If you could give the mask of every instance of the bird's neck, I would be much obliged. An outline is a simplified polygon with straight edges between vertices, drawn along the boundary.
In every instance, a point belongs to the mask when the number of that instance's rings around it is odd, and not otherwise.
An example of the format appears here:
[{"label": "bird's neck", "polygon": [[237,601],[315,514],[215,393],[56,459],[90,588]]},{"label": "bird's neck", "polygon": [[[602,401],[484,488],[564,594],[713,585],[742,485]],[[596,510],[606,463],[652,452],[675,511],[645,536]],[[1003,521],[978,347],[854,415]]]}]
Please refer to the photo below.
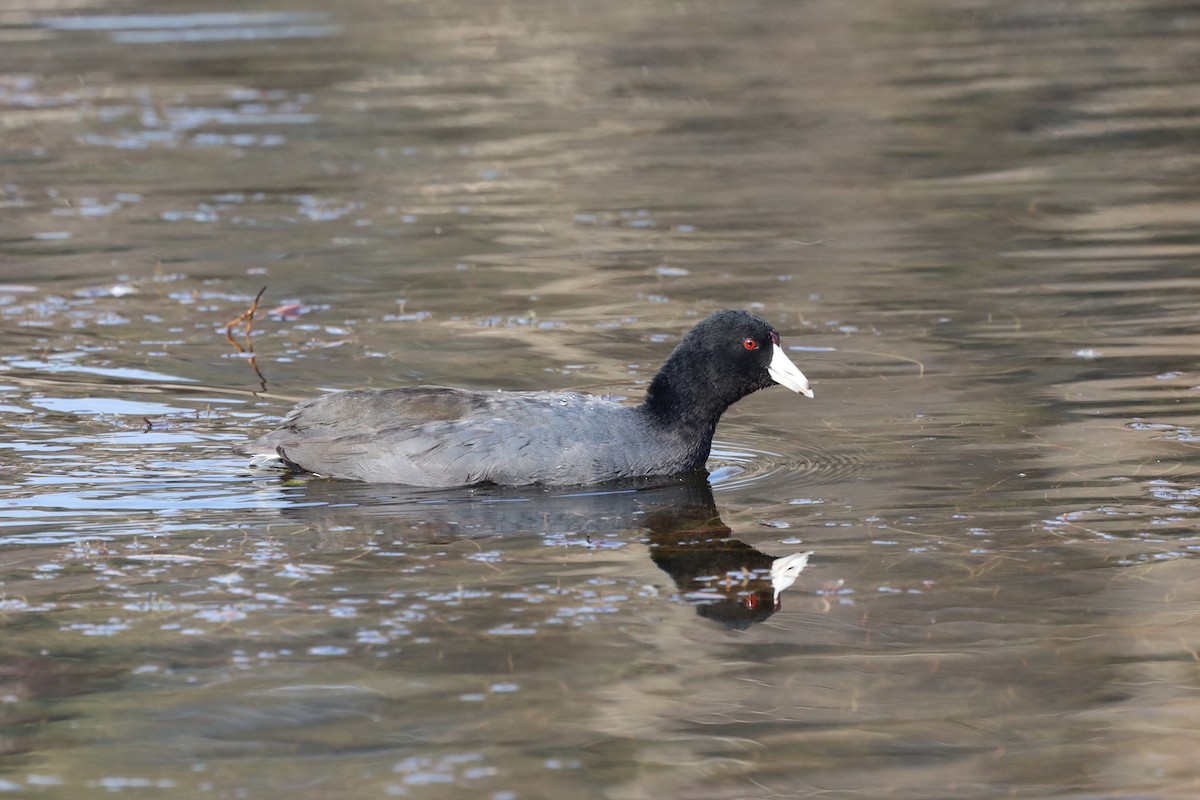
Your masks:
[{"label": "bird's neck", "polygon": [[704,359],[694,359],[674,353],[650,383],[641,407],[649,419],[660,429],[697,442],[706,458],[713,434],[723,412],[739,398],[726,396],[719,391],[721,383],[707,374],[709,366]]}]

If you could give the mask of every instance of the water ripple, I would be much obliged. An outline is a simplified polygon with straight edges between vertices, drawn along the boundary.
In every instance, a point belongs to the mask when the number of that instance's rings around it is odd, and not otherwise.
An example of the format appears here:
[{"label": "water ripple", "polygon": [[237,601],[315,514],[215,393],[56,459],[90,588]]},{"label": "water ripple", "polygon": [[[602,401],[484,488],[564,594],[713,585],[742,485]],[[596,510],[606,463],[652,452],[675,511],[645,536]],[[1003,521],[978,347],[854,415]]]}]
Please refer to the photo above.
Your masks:
[{"label": "water ripple", "polygon": [[790,454],[784,454],[748,443],[744,438],[741,442],[714,441],[709,463],[711,484],[716,491],[743,489],[775,476],[785,476],[809,484],[822,484],[840,481],[860,471],[866,460],[865,452],[854,449],[831,450],[808,442],[789,444]]}]

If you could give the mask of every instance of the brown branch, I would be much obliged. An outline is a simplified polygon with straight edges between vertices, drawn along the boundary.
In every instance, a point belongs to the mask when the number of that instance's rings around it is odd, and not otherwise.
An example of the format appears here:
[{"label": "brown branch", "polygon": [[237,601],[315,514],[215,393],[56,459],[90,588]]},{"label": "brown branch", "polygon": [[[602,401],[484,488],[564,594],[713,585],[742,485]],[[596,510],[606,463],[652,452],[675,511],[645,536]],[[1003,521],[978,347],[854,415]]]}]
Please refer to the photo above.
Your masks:
[{"label": "brown branch", "polygon": [[257,363],[256,355],[251,354],[249,361],[260,382],[260,392],[265,392],[267,388],[267,381]]},{"label": "brown branch", "polygon": [[[259,291],[254,298],[250,307],[235,319],[228,323],[226,327],[226,339],[241,353],[249,352],[253,354],[253,347],[251,339],[251,333],[255,314],[258,308],[261,299],[268,287],[264,286]],[[245,325],[243,335],[245,342],[244,346],[234,338],[233,329],[244,321]]]},{"label": "brown branch", "polygon": [[[254,298],[250,307],[235,319],[228,323],[226,327],[226,338],[240,354],[250,353],[249,362],[260,382],[260,391],[265,392],[267,385],[266,379],[259,367],[254,352],[251,336],[254,320],[254,316],[258,309],[260,301],[268,287],[264,286],[259,291]],[[244,345],[234,337],[234,328],[244,323],[243,333]]]}]

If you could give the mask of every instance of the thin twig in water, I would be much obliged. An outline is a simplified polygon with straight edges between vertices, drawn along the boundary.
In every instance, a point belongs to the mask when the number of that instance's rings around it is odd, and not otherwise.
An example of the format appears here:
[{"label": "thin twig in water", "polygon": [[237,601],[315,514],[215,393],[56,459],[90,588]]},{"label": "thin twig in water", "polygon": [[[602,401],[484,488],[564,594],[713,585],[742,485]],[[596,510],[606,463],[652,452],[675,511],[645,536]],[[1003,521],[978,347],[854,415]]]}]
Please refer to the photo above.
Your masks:
[{"label": "thin twig in water", "polygon": [[[261,299],[267,288],[265,285],[259,291],[254,298],[250,307],[235,319],[226,325],[226,339],[241,353],[248,352],[253,353],[253,347],[251,339],[251,333],[255,314],[258,308]],[[233,328],[244,322],[245,324],[244,335],[245,347],[233,337]]]},{"label": "thin twig in water", "polygon": [[[236,349],[240,353],[250,353],[249,362],[260,382],[260,391],[266,392],[267,382],[257,363],[253,348],[251,336],[255,314],[267,287],[263,286],[258,292],[249,308],[226,326],[226,338]],[[235,327],[243,323],[245,324],[243,335],[245,345],[241,344],[234,336],[233,331]]]},{"label": "thin twig in water", "polygon": [[259,380],[260,386],[259,392],[265,392],[267,388],[267,381],[257,363],[256,355],[252,354],[249,360],[249,362]]}]

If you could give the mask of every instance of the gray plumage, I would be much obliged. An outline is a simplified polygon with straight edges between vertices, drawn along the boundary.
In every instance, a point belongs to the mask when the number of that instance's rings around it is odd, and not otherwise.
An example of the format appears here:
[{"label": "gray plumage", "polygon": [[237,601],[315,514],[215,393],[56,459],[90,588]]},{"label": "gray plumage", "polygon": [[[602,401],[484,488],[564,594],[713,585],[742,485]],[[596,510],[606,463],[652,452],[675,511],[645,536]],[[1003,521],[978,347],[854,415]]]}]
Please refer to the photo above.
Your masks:
[{"label": "gray plumage", "polygon": [[[721,311],[705,320],[687,334],[654,379],[641,406],[628,406],[599,397],[568,392],[483,392],[431,386],[380,390],[351,390],[314,398],[297,405],[276,429],[239,451],[276,460],[292,469],[328,477],[432,487],[462,486],[482,483],[511,484],[583,485],[650,475],[668,475],[701,469],[710,451],[712,437],[721,413],[738,398],[776,382],[779,363],[778,334],[763,320],[744,311]],[[794,390],[812,394],[803,375],[783,356],[791,372],[782,380]]]}]

